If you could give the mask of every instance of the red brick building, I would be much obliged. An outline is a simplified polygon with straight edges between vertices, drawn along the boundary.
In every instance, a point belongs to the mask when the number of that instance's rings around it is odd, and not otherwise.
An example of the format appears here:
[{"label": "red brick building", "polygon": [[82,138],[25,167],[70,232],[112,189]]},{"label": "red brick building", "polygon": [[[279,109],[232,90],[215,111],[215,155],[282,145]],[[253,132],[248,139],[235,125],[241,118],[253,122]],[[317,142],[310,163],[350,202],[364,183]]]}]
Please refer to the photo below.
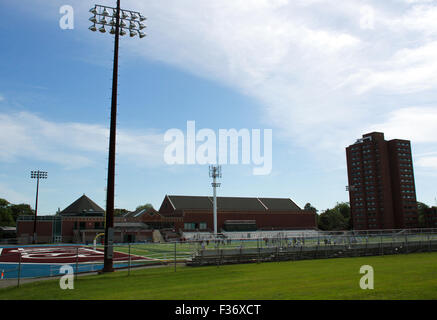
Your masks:
[{"label": "red brick building", "polygon": [[[153,239],[153,231],[159,229],[164,239],[174,239],[179,237],[181,231],[213,231],[213,211],[212,198],[208,197],[182,196],[165,196],[159,211],[152,209],[141,209],[127,213],[120,217],[115,217],[115,242],[133,242]],[[290,229],[313,229],[317,228],[315,211],[301,210],[291,199],[265,198],[244,198],[218,197],[218,230],[223,231],[281,230]],[[104,210],[87,197],[83,195],[64,210],[52,216],[40,216],[37,220],[37,237],[39,243],[45,243],[60,242],[91,243],[97,234],[104,233],[104,225],[105,221]],[[17,235],[19,243],[30,243],[32,240],[34,216],[20,216],[17,221]]]},{"label": "red brick building", "polygon": [[[54,243],[58,242],[69,243],[92,243],[97,234],[104,233],[105,218],[105,214],[104,210],[84,194],[69,206],[55,215],[49,216],[41,216],[37,217],[37,239],[38,243]],[[121,217],[115,217],[114,222],[116,242],[132,242],[148,240],[152,240],[152,230],[138,218],[132,217],[127,218]],[[23,244],[32,242],[33,229],[34,223],[34,216],[20,216],[17,220],[17,234],[18,242]]]},{"label": "red brick building", "polygon": [[[314,229],[317,227],[315,211],[301,210],[291,199],[277,198],[252,198],[230,197],[217,197],[217,222],[219,231],[228,231],[253,229],[264,230],[305,229]],[[194,231],[198,230],[211,231],[214,229],[213,224],[213,201],[212,197],[202,196],[176,196],[166,195],[159,210],[159,214],[163,221],[173,222],[175,231]]]},{"label": "red brick building", "polygon": [[374,229],[393,229],[418,228],[418,216],[410,141],[397,139],[386,141],[383,133],[374,132],[364,135],[353,144],[346,148],[350,203],[353,228],[357,230]]}]

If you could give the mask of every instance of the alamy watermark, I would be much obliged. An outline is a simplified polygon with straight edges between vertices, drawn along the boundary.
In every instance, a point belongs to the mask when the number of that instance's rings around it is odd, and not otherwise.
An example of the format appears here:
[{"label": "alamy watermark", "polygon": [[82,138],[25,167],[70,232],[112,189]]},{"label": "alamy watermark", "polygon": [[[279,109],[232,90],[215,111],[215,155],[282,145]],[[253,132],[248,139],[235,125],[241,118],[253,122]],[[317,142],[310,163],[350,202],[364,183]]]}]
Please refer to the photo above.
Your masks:
[{"label": "alamy watermark", "polygon": [[364,274],[360,279],[359,286],[360,284],[360,288],[364,290],[369,289],[374,289],[374,270],[372,266],[368,265],[362,265],[360,269],[360,274]]},{"label": "alamy watermark", "polygon": [[61,5],[59,12],[62,16],[59,21],[59,25],[61,29],[66,30],[70,29],[74,29],[74,10],[72,6],[68,5],[63,5],[62,7]]},{"label": "alamy watermark", "polygon": [[271,173],[272,167],[272,129],[264,129],[262,134],[260,129],[241,129],[237,131],[236,129],[219,129],[217,136],[214,130],[205,128],[196,131],[195,121],[187,121],[187,128],[186,133],[179,129],[171,129],[167,130],[164,136],[164,142],[169,143],[166,147],[164,153],[164,162],[170,165],[183,164],[233,164],[253,165],[253,175],[267,175]]},{"label": "alamy watermark", "polygon": [[63,290],[70,289],[74,289],[74,274],[73,267],[69,265],[62,265],[60,269],[60,273],[63,274],[65,273],[66,274],[62,276],[59,281],[60,288]]}]

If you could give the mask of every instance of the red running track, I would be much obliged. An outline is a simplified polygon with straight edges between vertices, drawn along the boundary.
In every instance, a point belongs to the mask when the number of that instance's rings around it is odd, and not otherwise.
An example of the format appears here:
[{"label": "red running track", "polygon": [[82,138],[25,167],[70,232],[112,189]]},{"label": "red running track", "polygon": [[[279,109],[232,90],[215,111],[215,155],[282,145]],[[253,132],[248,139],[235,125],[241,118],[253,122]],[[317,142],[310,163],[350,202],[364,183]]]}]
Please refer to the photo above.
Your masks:
[{"label": "red running track", "polygon": [[[95,262],[103,262],[104,256],[104,251],[100,249],[95,250],[91,247],[75,246],[47,246],[35,247],[30,247],[0,248],[0,263],[18,263],[20,255],[21,253],[21,263],[36,263],[59,264]],[[114,252],[113,257],[114,262],[125,261],[129,260],[129,255],[121,252]],[[143,257],[131,255],[131,260],[151,260]]]}]

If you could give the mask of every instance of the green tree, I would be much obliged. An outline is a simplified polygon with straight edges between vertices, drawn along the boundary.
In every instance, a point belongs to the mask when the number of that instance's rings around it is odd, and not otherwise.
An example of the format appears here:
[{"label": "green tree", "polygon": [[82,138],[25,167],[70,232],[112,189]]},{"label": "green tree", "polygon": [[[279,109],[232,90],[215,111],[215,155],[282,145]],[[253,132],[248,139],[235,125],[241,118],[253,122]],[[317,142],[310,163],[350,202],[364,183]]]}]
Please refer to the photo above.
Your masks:
[{"label": "green tree", "polygon": [[129,210],[125,209],[117,208],[115,209],[114,210],[114,216],[121,216],[129,212]]},{"label": "green tree", "polygon": [[19,215],[34,215],[34,210],[32,210],[31,206],[27,204],[11,204],[10,207],[12,214],[13,220],[16,221]]},{"label": "green tree", "polygon": [[[2,205],[0,205],[0,226],[12,226],[14,225],[14,221],[10,207]],[[2,200],[4,200],[3,198]]]},{"label": "green tree", "polygon": [[350,207],[348,203],[337,203],[335,207],[331,209],[326,209],[318,218],[318,225],[319,229],[328,231],[339,230],[348,230],[352,228],[351,222],[350,211]]},{"label": "green tree", "polygon": [[32,209],[29,204],[12,204],[8,201],[6,199],[0,198],[0,226],[12,226],[16,225],[16,221],[19,215],[34,215],[34,211]]},{"label": "green tree", "polygon": [[316,212],[317,214],[318,210],[309,203],[306,203],[304,207],[304,210],[311,210]]},{"label": "green tree", "polygon": [[352,225],[351,212],[350,206],[348,202],[340,202],[342,203],[337,203],[336,207],[334,209],[339,211],[339,212],[343,217],[345,221],[345,229],[349,230],[352,229]]},{"label": "green tree", "polygon": [[8,201],[2,198],[0,198],[0,208],[4,208],[9,206],[10,204]]},{"label": "green tree", "polygon": [[137,206],[136,210],[147,209],[147,211],[154,210],[154,208],[152,204],[148,203],[143,205]]},{"label": "green tree", "polygon": [[425,214],[426,209],[429,209],[430,207],[424,203],[420,202],[417,202],[418,214],[418,223],[420,228],[424,228],[426,227]]}]

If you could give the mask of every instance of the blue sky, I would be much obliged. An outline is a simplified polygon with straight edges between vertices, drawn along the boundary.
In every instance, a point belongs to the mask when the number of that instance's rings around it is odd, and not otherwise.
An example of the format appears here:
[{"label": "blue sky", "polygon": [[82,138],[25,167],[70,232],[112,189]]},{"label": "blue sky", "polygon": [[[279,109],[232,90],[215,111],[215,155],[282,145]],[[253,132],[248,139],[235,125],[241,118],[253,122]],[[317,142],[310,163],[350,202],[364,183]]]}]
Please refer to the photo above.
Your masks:
[{"label": "blue sky", "polygon": [[[418,201],[434,204],[437,193],[437,135],[434,130],[437,119],[437,0],[348,1],[314,0],[260,0],[208,1],[180,0],[146,1],[124,0],[121,7],[141,11],[147,18],[147,38],[122,38],[120,48],[120,62],[116,194],[116,207],[133,210],[137,205],[150,202],[158,209],[165,194],[207,195],[212,193],[207,165],[168,165],[163,161],[164,133],[173,127],[185,131],[187,121],[194,120],[198,129],[273,129],[273,169],[270,175],[254,176],[250,165],[224,165],[219,195],[240,196],[289,197],[301,206],[310,201],[319,211],[333,206],[338,201],[348,201],[345,147],[369,131],[383,131],[388,139],[400,138],[412,140]],[[30,170],[47,170],[49,178],[41,183],[39,209],[40,214],[53,214],[58,207],[62,209],[84,193],[105,208],[107,154],[113,51],[112,35],[89,32],[88,10],[95,5],[90,1],[19,1],[5,0],[0,3],[0,10],[7,13],[0,22],[0,32],[3,42],[0,59],[0,196],[14,203],[25,202],[34,206],[35,182],[30,179]],[[74,30],[61,30],[59,8],[70,4],[74,10]],[[115,1],[101,0],[100,4],[113,6]]]}]

